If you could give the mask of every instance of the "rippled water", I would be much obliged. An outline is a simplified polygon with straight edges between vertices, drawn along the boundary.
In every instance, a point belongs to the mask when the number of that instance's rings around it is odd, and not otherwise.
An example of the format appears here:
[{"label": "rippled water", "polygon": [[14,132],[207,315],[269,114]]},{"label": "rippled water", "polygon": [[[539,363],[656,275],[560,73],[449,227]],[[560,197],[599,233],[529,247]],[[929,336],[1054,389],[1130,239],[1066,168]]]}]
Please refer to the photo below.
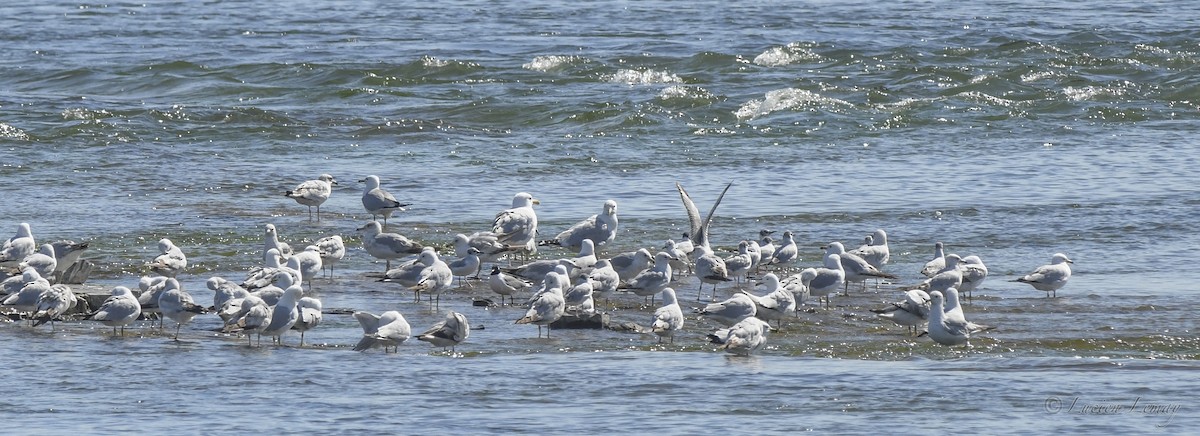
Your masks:
[{"label": "rippled water", "polygon": [[[134,283],[163,236],[184,247],[193,265],[182,280],[199,301],[211,297],[202,282],[213,274],[237,278],[260,258],[262,225],[274,222],[284,240],[300,246],[328,234],[343,234],[352,248],[335,279],[315,283],[329,313],[304,348],[248,347],[240,339],[216,334],[217,318],[205,315],[186,327],[180,344],[143,325],[133,337],[111,339],[106,328],[72,320],[50,330],[0,325],[0,362],[11,374],[9,396],[0,415],[35,432],[155,430],[236,431],[268,421],[292,430],[356,431],[395,428],[441,431],[747,431],[873,431],[903,415],[940,431],[1147,431],[1185,428],[1198,416],[1190,404],[1197,354],[1193,250],[1195,235],[1200,46],[1195,4],[1064,2],[812,2],[797,4],[550,2],[516,5],[457,1],[432,3],[312,2],[107,3],[50,3],[0,7],[11,23],[0,30],[7,56],[0,57],[0,176],[9,182],[0,201],[0,231],[28,221],[39,240],[90,239],[94,290]],[[522,309],[470,307],[470,296],[489,296],[482,285],[446,294],[441,307],[465,313],[479,329],[453,355],[408,342],[397,355],[350,352],[360,330],[348,310],[400,310],[418,330],[441,317],[403,291],[368,277],[384,269],[363,251],[353,230],[370,217],[359,206],[360,178],[369,174],[413,207],[390,222],[393,229],[431,244],[448,244],[454,233],[483,230],[518,190],[537,195],[543,229],[551,234],[598,210],[605,198],[620,201],[621,233],[606,253],[658,246],[688,227],[673,183],[682,182],[704,210],[730,181],[734,183],[713,221],[713,241],[726,250],[763,228],[792,230],[803,247],[801,265],[818,265],[821,245],[838,239],[852,246],[876,228],[888,229],[893,255],[889,269],[911,284],[938,240],[955,253],[981,255],[993,274],[966,309],[971,320],[998,326],[965,349],[944,348],[874,318],[868,310],[898,297],[895,283],[834,299],[833,309],[806,308],[756,357],[741,360],[714,352],[702,339],[713,325],[692,319],[674,345],[660,346],[647,336],[609,331],[564,331],[542,340],[531,327],[511,325]],[[1053,299],[1008,281],[1048,260],[1057,251],[1076,260],[1073,280]],[[318,224],[280,192],[325,171],[341,181]],[[622,296],[612,318],[646,324],[653,308]],[[697,283],[689,277],[676,285],[686,305],[694,307]],[[1179,406],[1169,418],[1146,405]],[[943,412],[957,421],[912,414]]]}]

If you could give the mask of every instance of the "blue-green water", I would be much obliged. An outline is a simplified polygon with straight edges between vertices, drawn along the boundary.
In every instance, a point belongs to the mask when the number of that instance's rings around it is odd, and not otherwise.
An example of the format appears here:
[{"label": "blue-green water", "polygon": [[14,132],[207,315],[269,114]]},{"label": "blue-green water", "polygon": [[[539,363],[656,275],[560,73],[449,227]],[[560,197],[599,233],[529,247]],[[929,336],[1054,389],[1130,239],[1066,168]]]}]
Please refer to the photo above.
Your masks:
[{"label": "blue-green water", "polygon": [[[213,332],[220,320],[210,314],[185,327],[181,345],[140,325],[137,336],[112,340],[104,327],[72,320],[51,331],[0,325],[0,358],[13,392],[0,415],[35,432],[181,430],[216,434],[269,424],[293,431],[615,432],[877,431],[885,421],[896,431],[1171,431],[1196,423],[1190,375],[1197,369],[1195,231],[1200,85],[1199,9],[1189,3],[1056,2],[690,3],[295,2],[61,3],[0,7],[7,24],[0,27],[0,178],[0,232],[28,221],[39,241],[92,240],[93,286],[134,285],[162,236],[182,245],[193,265],[181,281],[201,302],[212,296],[202,283],[214,274],[237,279],[260,260],[262,225],[275,223],[283,240],[299,246],[329,234],[343,234],[351,248],[334,280],[318,280],[314,289],[330,310],[305,349],[258,347]],[[453,234],[478,231],[521,190],[536,195],[543,232],[553,234],[615,199],[620,203],[621,232],[604,254],[660,245],[688,228],[674,185],[680,181],[705,211],[726,183],[734,183],[713,221],[713,244],[726,249],[766,228],[795,232],[804,267],[820,264],[820,245],[837,239],[852,247],[877,227],[888,230],[893,254],[889,270],[911,284],[939,240],[953,253],[981,255],[992,273],[966,311],[970,319],[997,326],[964,351],[909,337],[866,310],[898,298],[895,284],[834,299],[833,309],[807,307],[754,358],[729,358],[703,343],[713,324],[691,318],[673,346],[658,346],[650,336],[608,331],[565,331],[540,340],[532,327],[512,325],[522,308],[472,308],[469,296],[490,296],[480,285],[443,295],[440,309],[464,312],[480,329],[451,356],[412,340],[395,355],[350,352],[361,331],[344,309],[403,312],[417,331],[442,317],[398,288],[367,277],[384,269],[363,251],[354,229],[370,218],[359,205],[360,179],[371,173],[411,208],[389,221],[392,229],[432,245],[448,245]],[[1057,251],[1073,257],[1075,275],[1055,300],[1010,280],[1047,261]],[[324,172],[341,180],[317,224],[281,192]],[[612,318],[646,324],[653,309],[623,295]],[[683,302],[692,307],[698,282],[689,276],[677,284]],[[1145,405],[1180,405],[1169,421]]]}]

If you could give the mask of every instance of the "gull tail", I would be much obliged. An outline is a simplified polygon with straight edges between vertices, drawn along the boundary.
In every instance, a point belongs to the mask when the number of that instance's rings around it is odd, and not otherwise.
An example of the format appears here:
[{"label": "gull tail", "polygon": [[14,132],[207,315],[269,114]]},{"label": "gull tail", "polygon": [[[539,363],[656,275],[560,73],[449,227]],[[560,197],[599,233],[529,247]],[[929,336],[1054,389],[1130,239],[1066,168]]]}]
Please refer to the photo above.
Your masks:
[{"label": "gull tail", "polygon": [[557,239],[551,239],[539,241],[538,244],[540,246],[561,246],[561,242],[560,240],[556,238]]},{"label": "gull tail", "polygon": [[354,346],[353,351],[364,351],[378,346],[380,342],[379,340],[372,336],[364,335],[360,341]]}]

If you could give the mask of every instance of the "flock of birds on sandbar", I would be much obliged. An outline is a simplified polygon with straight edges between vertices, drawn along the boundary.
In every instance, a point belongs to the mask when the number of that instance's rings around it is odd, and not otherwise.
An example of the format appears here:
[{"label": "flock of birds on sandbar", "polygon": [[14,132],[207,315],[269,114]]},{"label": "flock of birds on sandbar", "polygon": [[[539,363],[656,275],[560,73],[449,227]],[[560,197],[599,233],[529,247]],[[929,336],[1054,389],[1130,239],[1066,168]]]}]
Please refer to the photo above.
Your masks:
[{"label": "flock of birds on sandbar", "polygon": [[[365,252],[386,264],[381,279],[413,291],[417,301],[426,293],[434,310],[440,310],[440,295],[469,277],[478,278],[490,263],[487,285],[501,300],[530,295],[524,303],[528,310],[514,323],[538,325],[538,337],[565,316],[585,317],[597,314],[597,303],[623,291],[661,303],[651,317],[648,331],[670,343],[687,320],[673,285],[682,274],[693,274],[700,283],[696,300],[701,301],[706,285],[711,285],[710,303],[693,311],[701,318],[723,327],[707,335],[707,340],[730,353],[747,356],[765,345],[774,320],[777,327],[811,297],[828,306],[832,295],[868,281],[898,278],[883,270],[891,258],[886,233],[882,228],[867,236],[861,246],[849,250],[839,241],[828,243],[821,267],[798,268],[799,250],[791,232],[760,231],[758,237],[740,241],[735,254],[719,257],[710,245],[709,226],[719,203],[732,184],[727,185],[704,218],[682,185],[675,184],[689,219],[689,230],[680,240],[668,239],[657,253],[646,248],[602,258],[596,252],[618,236],[617,201],[604,200],[602,210],[548,239],[538,240],[537,199],[525,191],[514,195],[511,207],[496,214],[489,230],[454,236],[454,259],[447,263],[436,248],[386,230],[387,218],[408,206],[383,189],[377,175],[363,178],[362,206],[373,218],[358,229]],[[275,225],[266,224],[262,265],[251,268],[240,283],[217,276],[206,280],[214,295],[212,306],[199,305],[175,278],[189,266],[183,250],[166,237],[158,241],[159,254],[145,265],[154,274],[141,277],[137,291],[117,285],[101,306],[80,316],[113,327],[113,335],[123,335],[126,326],[147,317],[174,320],[176,341],[181,327],[200,314],[214,312],[222,319],[224,331],[244,335],[249,345],[265,336],[282,345],[284,333],[296,329],[304,346],[304,333],[322,320],[322,302],[304,293],[318,275],[333,277],[333,267],[347,254],[341,235],[329,235],[297,252],[280,240]],[[944,346],[967,345],[971,335],[994,328],[968,321],[959,300],[981,285],[989,272],[980,257],[945,253],[942,242],[935,243],[935,256],[923,267],[924,282],[901,288],[904,298],[872,312]],[[34,326],[61,319],[77,305],[78,297],[62,279],[65,270],[76,265],[87,244],[63,241],[37,246],[29,224],[22,223],[0,252],[0,268],[17,273],[2,282],[4,320],[28,320]],[[396,349],[414,334],[400,312],[391,309],[378,315],[364,311],[353,312],[364,332],[353,350]],[[450,350],[467,339],[472,328],[464,314],[449,310],[443,320],[416,336],[421,341]],[[1070,259],[1060,252],[1047,264],[1016,280],[1053,296],[1071,277]],[[320,208],[338,182],[327,173],[283,194],[309,209],[309,219],[321,220]],[[747,279],[756,273],[762,294],[741,290],[718,302],[718,286]],[[560,246],[575,256],[531,260],[543,246]]]}]

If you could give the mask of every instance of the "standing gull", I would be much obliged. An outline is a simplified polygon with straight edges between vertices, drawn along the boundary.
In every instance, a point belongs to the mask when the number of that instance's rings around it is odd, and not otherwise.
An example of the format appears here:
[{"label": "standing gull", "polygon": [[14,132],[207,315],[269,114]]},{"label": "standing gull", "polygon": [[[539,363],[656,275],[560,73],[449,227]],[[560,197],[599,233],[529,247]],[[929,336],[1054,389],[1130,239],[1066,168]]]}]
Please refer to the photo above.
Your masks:
[{"label": "standing gull", "polygon": [[459,259],[453,261],[448,264],[455,278],[461,278],[459,282],[461,287],[462,282],[466,280],[467,276],[474,274],[477,276],[481,268],[481,261],[479,257],[480,251],[474,247],[470,247],[466,255]]},{"label": "standing gull", "polygon": [[799,257],[799,251],[794,239],[792,231],[784,231],[780,244],[775,250],[770,262],[765,262],[770,265],[778,265],[782,267],[794,263]]},{"label": "standing gull", "polygon": [[390,261],[423,251],[421,245],[397,233],[384,233],[381,225],[376,221],[370,221],[357,230],[362,234],[364,248],[369,254],[379,259],[385,259],[385,271],[390,270]]},{"label": "standing gull", "polygon": [[48,291],[44,292],[40,295],[38,305],[36,311],[32,317],[35,326],[41,325],[49,320],[54,328],[54,320],[65,314],[77,304],[78,298],[68,286],[61,284],[53,284]]},{"label": "standing gull", "polygon": [[979,287],[988,275],[988,269],[983,263],[980,257],[976,255],[971,255],[963,258],[959,266],[962,270],[962,283],[958,288],[960,292],[966,296],[968,300],[972,298],[974,290]]},{"label": "standing gull", "polygon": [[638,296],[647,297],[651,297],[651,304],[653,304],[653,296],[664,290],[671,283],[672,273],[670,263],[672,259],[671,255],[665,252],[659,252],[656,256],[654,266],[640,273],[618,288],[623,289],[628,289]]},{"label": "standing gull", "polygon": [[158,243],[158,247],[161,254],[148,264],[151,270],[158,273],[163,276],[171,278],[175,277],[186,269],[187,265],[187,260],[182,250],[169,239],[163,237]]},{"label": "standing gull", "polygon": [[319,249],[320,256],[322,261],[323,270],[328,268],[328,277],[332,278],[335,264],[345,257],[346,249],[343,239],[340,235],[330,235],[317,240],[315,244]]},{"label": "standing gull", "polygon": [[308,206],[309,212],[309,220],[312,220],[312,209],[315,205],[317,212],[317,221],[320,221],[320,207],[329,197],[332,191],[332,186],[338,184],[336,180],[330,174],[321,174],[316,180],[310,180],[300,183],[294,190],[285,191],[284,195],[295,200],[298,204]]},{"label": "standing gull", "polygon": [[619,287],[620,281],[620,276],[618,272],[612,268],[610,261],[602,258],[588,274],[588,278],[592,286],[594,299],[603,297],[611,310],[612,306],[610,299]]},{"label": "standing gull", "polygon": [[550,280],[546,280],[545,283],[547,287],[546,291],[535,297],[524,316],[516,321],[515,324],[534,324],[538,326],[539,332],[538,337],[541,338],[541,326],[547,326],[546,338],[550,337],[550,329],[549,325],[561,318],[565,310],[565,300],[563,295],[563,291],[559,283],[550,283]]},{"label": "standing gull", "polygon": [[759,284],[764,286],[766,293],[762,296],[756,296],[744,290],[740,291],[752,299],[756,304],[755,316],[765,321],[778,320],[777,328],[781,328],[782,320],[795,311],[796,301],[792,292],[781,285],[777,276],[771,272],[763,276]]},{"label": "standing gull", "polygon": [[158,300],[159,307],[164,317],[169,318],[177,323],[177,327],[174,339],[178,341],[179,330],[182,324],[189,322],[198,314],[204,313],[204,308],[194,303],[192,296],[182,289],[178,281],[174,278],[168,278],[165,282],[165,287]]},{"label": "standing gull", "polygon": [[930,296],[924,290],[914,289],[905,292],[905,300],[889,303],[886,307],[878,309],[870,309],[881,318],[889,320],[898,325],[909,328],[910,335],[914,333],[927,323],[930,307]]},{"label": "standing gull", "polygon": [[827,254],[837,254],[844,270],[845,274],[845,281],[844,290],[848,290],[848,284],[852,282],[863,283],[865,289],[865,280],[870,277],[896,279],[896,276],[879,270],[873,266],[864,259],[851,253],[846,252],[844,246],[840,242],[834,241],[825,247]]},{"label": "standing gull", "polygon": [[312,289],[312,283],[316,275],[323,270],[323,262],[321,254],[321,249],[315,245],[309,245],[302,251],[297,253],[288,261],[289,265],[295,265],[302,276],[299,285],[307,281],[310,292]]},{"label": "standing gull", "polygon": [[263,257],[264,263],[269,263],[271,255],[270,252],[272,249],[276,250],[280,262],[285,261],[293,255],[293,250],[290,245],[279,240],[276,225],[267,223],[265,227]]},{"label": "standing gull", "polygon": [[839,254],[829,254],[825,256],[824,267],[820,268],[810,268],[806,269],[801,272],[802,278],[809,280],[803,284],[808,287],[811,296],[820,298],[824,296],[826,308],[830,306],[830,294],[834,293],[845,286],[845,280],[846,274],[841,262]]},{"label": "standing gull", "polygon": [[283,346],[282,335],[292,328],[299,318],[299,312],[297,304],[303,295],[303,289],[298,283],[287,288],[282,296],[272,309],[270,320],[268,324],[262,329],[261,335],[271,336],[273,342]]},{"label": "standing gull", "polygon": [[305,335],[306,331],[310,330],[320,324],[322,320],[322,312],[323,306],[320,300],[312,297],[303,297],[297,302],[298,318],[291,329],[300,331],[301,335],[300,342],[300,347],[304,347]]},{"label": "standing gull", "polygon": [[497,235],[492,232],[489,231],[485,232],[477,232],[470,235],[461,234],[456,234],[454,244],[455,255],[459,257],[465,257],[471,247],[480,250],[478,254],[481,262],[494,262],[513,249],[509,245],[499,242]]},{"label": "standing gull", "polygon": [[931,307],[929,312],[928,327],[927,333],[929,337],[939,344],[948,346],[961,345],[969,345],[970,332],[965,322],[961,322],[953,320],[947,319],[944,309],[944,298],[942,293],[938,291],[930,292]]},{"label": "standing gull", "polygon": [[877,269],[882,269],[884,265],[888,263],[890,259],[890,249],[888,245],[886,232],[882,229],[877,229],[872,235],[868,236],[870,243],[849,252],[851,253],[860,256],[871,265]]},{"label": "standing gull", "polygon": [[71,270],[71,274],[67,274],[69,269],[77,263],[85,250],[89,247],[90,243],[86,241],[78,243],[68,240],[60,240],[52,243],[56,260],[56,266],[54,271],[55,283],[66,283],[73,280],[75,284],[81,284],[86,275],[78,276],[76,274],[80,267]]},{"label": "standing gull", "polygon": [[1048,292],[1047,297],[1051,296],[1056,297],[1056,291],[1065,285],[1071,276],[1072,272],[1070,266],[1074,262],[1062,253],[1056,253],[1053,256],[1050,264],[1041,266],[1032,272],[1013,281],[1027,283],[1034,287],[1035,289]]},{"label": "standing gull", "polygon": [[711,303],[699,311],[700,317],[711,320],[725,326],[731,326],[748,317],[754,317],[757,309],[754,300],[745,294],[741,293],[736,293],[727,300],[720,302]]},{"label": "standing gull", "polygon": [[730,256],[723,259],[727,272],[727,276],[739,282],[743,276],[747,276],[754,265],[754,260],[750,252],[749,243],[744,240],[739,242],[738,253]]},{"label": "standing gull", "polygon": [[697,301],[700,301],[703,291],[704,284],[713,284],[713,291],[711,299],[715,299],[717,284],[730,281],[729,274],[724,259],[715,255],[707,245],[696,245],[696,252],[702,253],[695,259],[695,274],[700,282],[700,287],[698,291]]},{"label": "standing gull", "polygon": [[674,334],[684,326],[684,318],[675,293],[671,287],[663,288],[662,295],[663,306],[658,308],[654,313],[654,319],[651,325],[651,329],[658,337],[660,344],[664,337],[668,338],[673,345]]},{"label": "standing gull", "polygon": [[120,327],[120,334],[123,335],[124,328],[138,319],[141,313],[141,308],[137,298],[128,287],[119,286],[112,289],[111,294],[94,313],[90,314],[89,319],[98,321],[108,326],[112,326],[114,337],[118,332],[116,328]]},{"label": "standing gull", "polygon": [[511,304],[514,294],[518,292],[533,287],[531,283],[522,278],[503,273],[498,266],[493,266],[489,279],[489,288],[494,292],[501,296],[501,302],[503,305],[503,297],[508,296]]},{"label": "standing gull", "polygon": [[383,224],[386,228],[387,220],[395,211],[404,211],[404,208],[410,204],[401,203],[395,199],[393,195],[380,187],[380,180],[378,176],[371,175],[359,181],[366,184],[362,196],[362,203],[366,211],[372,214],[372,220],[375,220],[377,215],[382,216],[384,222]]},{"label": "standing gull", "polygon": [[34,253],[38,249],[28,223],[19,223],[17,233],[11,238],[6,241],[0,251],[0,267],[7,267],[14,266],[19,262],[29,255]]},{"label": "standing gull", "polygon": [[712,343],[718,344],[729,353],[737,355],[748,356],[765,345],[770,325],[755,317],[749,317],[726,329],[719,330],[707,336]]},{"label": "standing gull", "polygon": [[941,271],[945,267],[944,250],[944,244],[940,241],[935,243],[935,250],[934,257],[925,264],[921,270],[921,274],[926,276],[931,277]]},{"label": "standing gull", "polygon": [[618,229],[617,204],[615,200],[606,200],[600,214],[593,215],[579,222],[557,235],[554,239],[543,241],[540,245],[558,245],[571,250],[579,250],[582,240],[589,239],[597,246],[601,246],[612,241],[615,237]]},{"label": "standing gull", "polygon": [[453,353],[454,347],[467,339],[469,335],[470,328],[467,318],[463,314],[451,311],[447,313],[446,318],[442,321],[438,322],[419,336],[416,339],[427,342],[434,346],[445,348],[449,347]]},{"label": "standing gull", "polygon": [[352,350],[357,351],[363,351],[377,347],[383,347],[386,354],[389,346],[394,347],[398,353],[398,346],[411,336],[411,327],[402,315],[396,311],[387,311],[378,316],[367,312],[357,311],[352,315],[358,320],[364,332],[362,337]]},{"label": "standing gull", "polygon": [[57,267],[57,261],[55,255],[53,244],[43,244],[38,251],[27,256],[18,264],[18,270],[22,271],[26,268],[33,268],[43,277],[49,279],[55,278],[54,274]]},{"label": "standing gull", "polygon": [[520,192],[514,196],[511,208],[503,210],[496,215],[493,223],[492,232],[497,235],[498,241],[530,254],[536,253],[538,221],[533,205],[541,204],[539,200],[535,199],[530,193]]}]

